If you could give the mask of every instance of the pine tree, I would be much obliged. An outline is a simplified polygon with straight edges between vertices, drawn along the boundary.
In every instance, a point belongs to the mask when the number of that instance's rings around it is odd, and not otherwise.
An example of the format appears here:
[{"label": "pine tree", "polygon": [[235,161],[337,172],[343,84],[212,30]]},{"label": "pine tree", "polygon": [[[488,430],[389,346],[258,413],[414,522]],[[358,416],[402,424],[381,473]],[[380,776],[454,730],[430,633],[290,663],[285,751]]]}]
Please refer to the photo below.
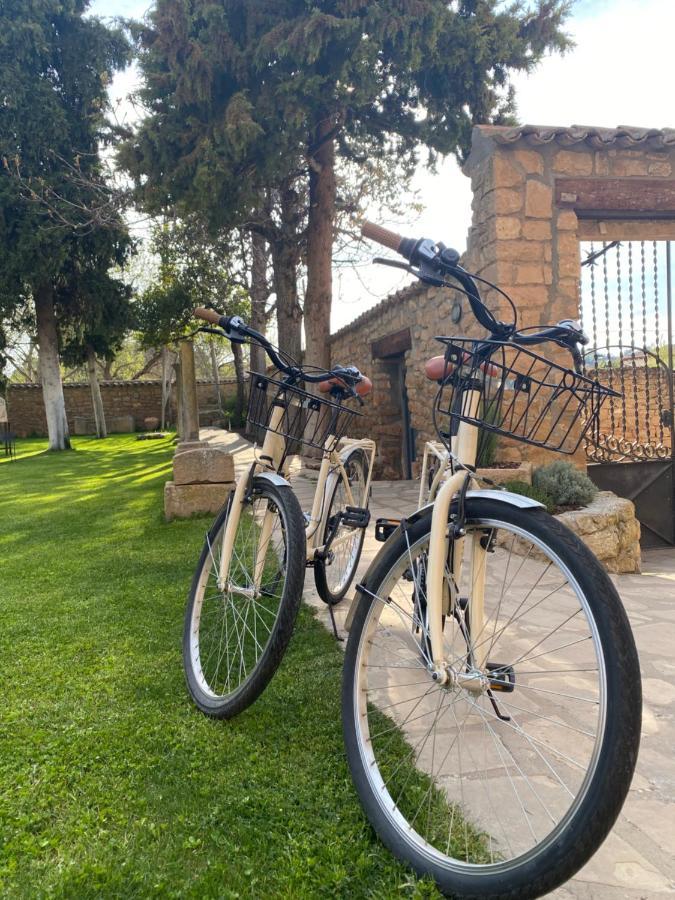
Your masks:
[{"label": "pine tree", "polygon": [[[107,28],[97,19],[83,17],[89,0],[4,0],[0,9],[0,260],[0,322],[18,311],[34,309],[40,354],[40,369],[48,428],[50,449],[66,449],[69,441],[60,372],[58,321],[74,294],[63,290],[74,261],[81,253],[81,241],[99,228],[87,211],[106,194],[99,151],[101,141],[111,138],[105,120],[107,101],[106,89],[113,72],[128,61],[129,44],[120,30]],[[106,257],[113,261],[117,236],[112,236]]]},{"label": "pine tree", "polygon": [[500,0],[360,0],[161,0],[157,0],[147,27],[139,31],[140,62],[145,81],[141,94],[149,115],[123,151],[122,161],[136,178],[143,201],[150,209],[198,212],[218,227],[246,224],[264,188],[302,181],[298,196],[305,198],[307,287],[304,309],[307,355],[312,362],[327,365],[331,293],[331,261],[336,203],[336,155],[358,163],[384,155],[411,168],[424,147],[431,161],[439,154],[465,154],[473,122],[503,121],[515,111],[509,80],[511,72],[531,70],[546,50],[564,50],[567,41],[560,29],[570,6],[567,0],[537,0],[531,8],[520,2],[505,6]]}]

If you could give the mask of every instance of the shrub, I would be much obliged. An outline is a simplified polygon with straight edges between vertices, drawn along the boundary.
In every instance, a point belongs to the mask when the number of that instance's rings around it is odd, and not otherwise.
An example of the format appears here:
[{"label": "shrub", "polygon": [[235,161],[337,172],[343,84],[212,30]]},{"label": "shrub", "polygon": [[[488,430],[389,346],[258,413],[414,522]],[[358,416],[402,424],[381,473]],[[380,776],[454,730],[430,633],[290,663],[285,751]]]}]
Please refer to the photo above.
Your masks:
[{"label": "shrub", "polygon": [[[478,452],[477,465],[480,467],[489,468],[494,464],[499,437],[496,433],[484,429],[480,429],[478,443]],[[485,407],[483,402],[482,418],[484,422],[500,426],[499,407],[493,403]]]},{"label": "shrub", "polygon": [[584,506],[591,502],[597,493],[597,489],[587,476],[568,462],[560,460],[549,465],[536,469],[533,473],[533,485],[539,489],[550,495],[556,506]]},{"label": "shrub", "polygon": [[504,483],[506,489],[514,493],[526,496],[543,504],[549,513],[553,512],[556,505],[551,496],[541,489],[520,480],[511,480]]}]

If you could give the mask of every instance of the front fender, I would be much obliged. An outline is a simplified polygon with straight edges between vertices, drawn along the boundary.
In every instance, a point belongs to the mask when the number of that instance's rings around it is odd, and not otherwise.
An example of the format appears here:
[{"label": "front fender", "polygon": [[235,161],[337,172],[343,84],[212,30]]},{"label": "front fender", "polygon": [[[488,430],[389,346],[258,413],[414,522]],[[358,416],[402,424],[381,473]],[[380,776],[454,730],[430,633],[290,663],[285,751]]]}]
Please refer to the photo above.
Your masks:
[{"label": "front fender", "polygon": [[265,480],[276,486],[281,487],[285,486],[290,488],[290,482],[278,473],[270,472],[257,472],[255,478]]}]

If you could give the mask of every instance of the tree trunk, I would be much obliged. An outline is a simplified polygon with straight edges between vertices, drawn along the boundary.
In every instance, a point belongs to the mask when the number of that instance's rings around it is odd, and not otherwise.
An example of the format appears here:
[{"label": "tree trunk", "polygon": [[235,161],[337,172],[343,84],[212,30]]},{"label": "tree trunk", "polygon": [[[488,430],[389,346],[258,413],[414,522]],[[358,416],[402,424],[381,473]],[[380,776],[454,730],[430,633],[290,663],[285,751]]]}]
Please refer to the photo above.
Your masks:
[{"label": "tree trunk", "polygon": [[234,360],[234,364],[237,382],[234,416],[237,428],[242,426],[244,415],[245,391],[245,380],[243,353],[241,344],[233,343],[232,348]]},{"label": "tree trunk", "polygon": [[61,450],[70,449],[70,442],[59,362],[58,341],[52,291],[51,286],[43,286],[35,293],[35,303],[39,352],[39,365],[46,416],[50,450]]},{"label": "tree trunk", "polygon": [[277,299],[277,316],[278,344],[281,349],[295,360],[300,360],[301,350],[302,310],[298,300],[297,279],[297,257],[296,246],[288,245],[284,240],[273,243],[272,252],[275,290]]},{"label": "tree trunk", "polygon": [[96,356],[92,347],[87,346],[87,370],[91,393],[96,427],[96,431],[98,438],[103,438],[107,437],[107,431],[105,415],[96,368]]},{"label": "tree trunk", "polygon": [[328,136],[333,128],[333,122],[327,118],[318,127],[314,136],[313,145],[317,147],[310,160],[309,183],[309,206],[307,240],[307,288],[305,297],[304,316],[306,347],[305,362],[325,368],[330,368],[330,348],[329,344],[332,295],[332,253],[336,191],[334,138]]},{"label": "tree trunk", "polygon": [[302,309],[298,300],[297,271],[300,255],[298,228],[301,217],[297,192],[290,185],[284,185],[279,197],[281,227],[271,246],[274,282],[277,304],[278,346],[296,361],[300,361],[302,345]]},{"label": "tree trunk", "polygon": [[176,396],[176,431],[180,440],[184,440],[183,400],[182,391],[183,386],[180,359],[178,356],[173,365],[173,369],[175,374]]},{"label": "tree trunk", "polygon": [[[262,334],[266,333],[266,307],[269,294],[267,274],[268,250],[263,236],[253,232],[251,236],[252,251],[251,282],[250,294],[251,298],[251,326]],[[251,343],[250,348],[250,367],[251,371],[264,373],[267,363],[264,350],[257,343]]]},{"label": "tree trunk", "polygon": [[161,397],[161,406],[160,429],[163,433],[166,427],[166,411],[169,394],[170,375],[170,371],[168,355],[168,349],[165,345],[161,351],[161,370],[162,374]]},{"label": "tree trunk", "polygon": [[180,344],[181,377],[182,385],[181,391],[183,427],[182,440],[187,441],[199,441],[199,415],[195,371],[194,348],[192,341],[182,340]]}]

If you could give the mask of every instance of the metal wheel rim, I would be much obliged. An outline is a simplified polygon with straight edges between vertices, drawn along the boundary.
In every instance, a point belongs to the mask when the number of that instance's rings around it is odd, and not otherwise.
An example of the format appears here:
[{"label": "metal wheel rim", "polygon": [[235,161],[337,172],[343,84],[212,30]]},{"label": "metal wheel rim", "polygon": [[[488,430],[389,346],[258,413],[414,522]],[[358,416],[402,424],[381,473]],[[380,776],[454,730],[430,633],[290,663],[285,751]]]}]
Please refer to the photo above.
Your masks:
[{"label": "metal wheel rim", "polygon": [[[568,568],[543,542],[523,529],[509,524],[507,530],[531,542],[540,550],[566,575],[569,584],[586,616],[598,665],[599,694],[597,731],[591,756],[584,779],[571,805],[554,828],[528,851],[509,860],[480,864],[455,860],[440,852],[412,827],[398,810],[380,774],[378,762],[373,751],[367,712],[363,713],[359,708],[359,696],[368,689],[363,685],[368,663],[364,663],[364,643],[368,643],[372,629],[368,627],[373,618],[373,610],[384,605],[373,600],[361,633],[357,656],[352,703],[360,754],[364,773],[370,785],[372,794],[388,821],[407,842],[412,842],[417,850],[428,862],[459,874],[480,877],[500,875],[526,864],[543,853],[555,842],[584,801],[597,767],[606,721],[606,667],[595,622],[584,595]],[[494,519],[482,518],[471,521],[471,527],[479,522],[481,527],[503,528],[504,524]],[[390,583],[394,572],[402,567],[400,556],[382,582],[386,586]],[[409,547],[411,553],[428,541],[428,533]]]},{"label": "metal wheel rim", "polygon": [[[362,530],[354,528],[351,540],[347,541],[336,549],[333,559],[325,568],[326,580],[330,592],[335,595],[340,594],[348,585],[359,556],[363,534]],[[358,463],[350,469],[358,471],[358,475],[354,481],[349,481],[356,505],[363,505],[364,499],[365,478],[362,467]],[[346,499],[343,478],[339,476],[332,499],[336,500],[341,491],[341,500],[336,504],[338,509],[344,508]],[[333,582],[331,575],[335,576],[336,573],[340,573],[340,578]],[[341,528],[335,537],[340,537],[342,530]],[[349,468],[345,466],[345,470],[349,476]],[[339,559],[342,567],[335,564]],[[354,490],[357,483],[359,490]],[[346,546],[347,550],[343,551]]]},{"label": "metal wheel rim", "polygon": [[[226,517],[216,535],[206,557],[195,594],[190,623],[190,655],[193,673],[202,692],[211,699],[218,700],[233,696],[241,692],[251,680],[261,659],[266,651],[271,636],[274,632],[281,609],[281,598],[286,579],[285,566],[281,573],[277,612],[267,620],[269,624],[265,643],[259,647],[253,667],[237,685],[231,690],[220,693],[213,690],[203,670],[201,644],[201,620],[206,599],[205,594],[209,580],[217,565],[217,550],[220,546],[227,522]],[[283,559],[287,559],[287,550],[285,546],[286,532],[280,508],[272,503],[276,512],[283,536],[285,552]],[[248,621],[251,606],[255,601],[251,598],[244,613],[244,622]],[[251,636],[251,632],[242,625],[240,634]],[[257,641],[257,623],[252,635]],[[254,497],[250,505],[260,498]],[[252,621],[256,622],[255,615]]]}]

